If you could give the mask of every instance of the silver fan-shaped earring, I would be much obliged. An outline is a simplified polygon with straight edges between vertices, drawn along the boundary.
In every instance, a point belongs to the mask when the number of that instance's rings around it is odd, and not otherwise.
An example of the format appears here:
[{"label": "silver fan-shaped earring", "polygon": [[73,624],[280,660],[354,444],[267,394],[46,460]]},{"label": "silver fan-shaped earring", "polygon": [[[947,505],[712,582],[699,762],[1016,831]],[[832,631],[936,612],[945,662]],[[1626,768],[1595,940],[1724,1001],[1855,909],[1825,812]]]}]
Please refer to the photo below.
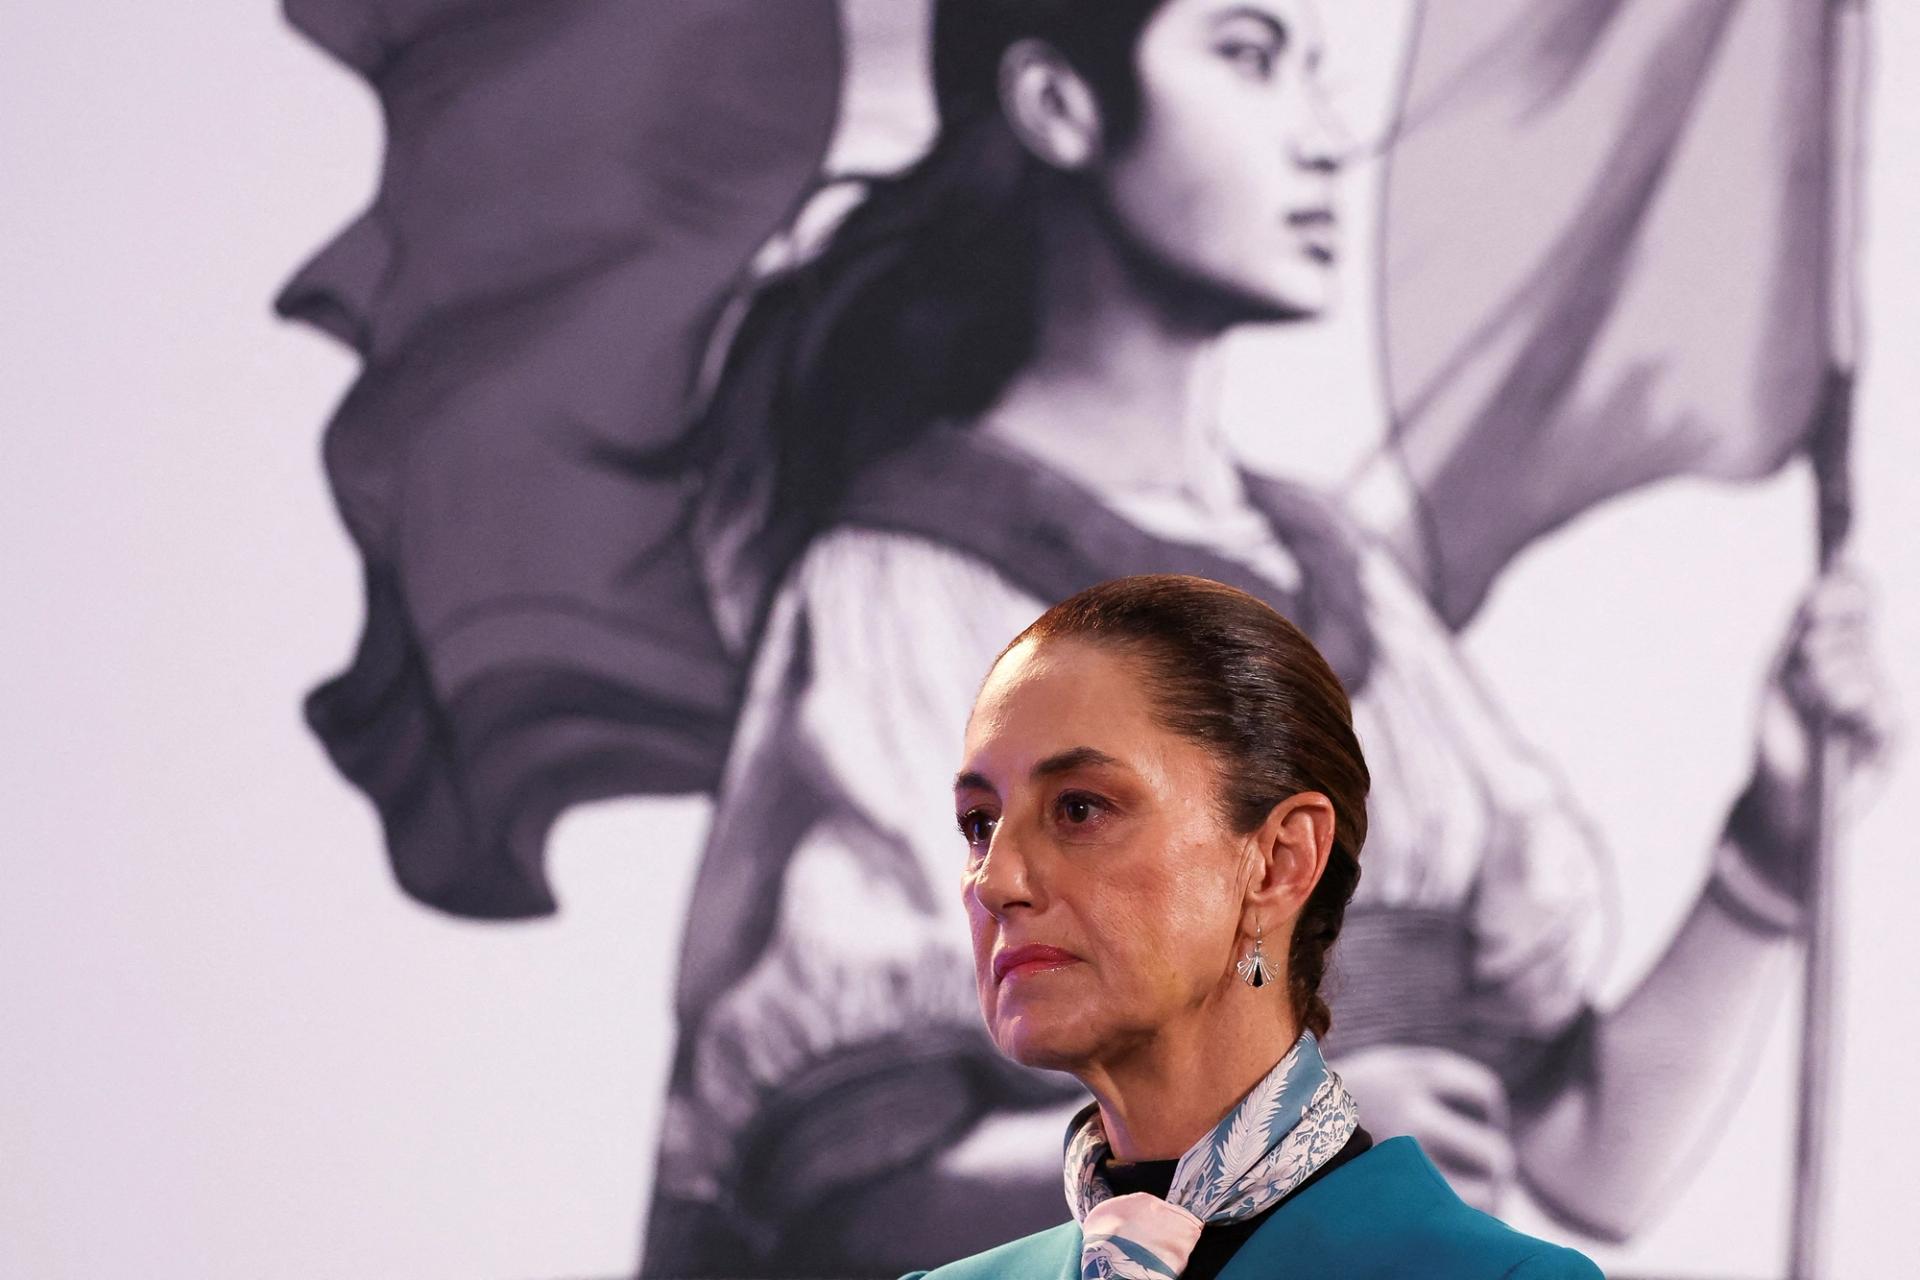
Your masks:
[{"label": "silver fan-shaped earring", "polygon": [[1262,949],[1262,927],[1256,923],[1256,938],[1252,949],[1237,965],[1238,976],[1249,986],[1258,989],[1273,982],[1275,974]]}]

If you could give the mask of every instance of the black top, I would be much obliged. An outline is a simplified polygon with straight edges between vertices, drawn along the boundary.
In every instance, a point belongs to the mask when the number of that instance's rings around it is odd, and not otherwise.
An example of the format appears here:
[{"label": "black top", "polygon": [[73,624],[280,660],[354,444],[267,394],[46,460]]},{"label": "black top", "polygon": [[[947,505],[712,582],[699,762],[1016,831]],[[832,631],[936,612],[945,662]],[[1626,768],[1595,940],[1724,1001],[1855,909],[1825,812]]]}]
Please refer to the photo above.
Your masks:
[{"label": "black top", "polygon": [[[1275,1210],[1286,1200],[1374,1146],[1372,1138],[1363,1128],[1357,1128],[1342,1148],[1329,1160],[1285,1196],[1257,1215],[1242,1220],[1206,1224],[1181,1275],[1182,1280],[1212,1280]],[[1116,1196],[1144,1191],[1164,1199],[1171,1187],[1178,1160],[1168,1160],[1125,1163],[1104,1160],[1099,1170]]]}]

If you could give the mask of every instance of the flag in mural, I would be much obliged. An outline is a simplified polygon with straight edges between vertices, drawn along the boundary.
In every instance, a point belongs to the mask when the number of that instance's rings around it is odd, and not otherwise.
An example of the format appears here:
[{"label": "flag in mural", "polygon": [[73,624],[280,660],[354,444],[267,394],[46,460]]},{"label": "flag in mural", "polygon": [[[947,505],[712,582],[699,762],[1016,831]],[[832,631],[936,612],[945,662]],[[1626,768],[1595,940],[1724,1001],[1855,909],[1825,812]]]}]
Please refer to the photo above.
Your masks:
[{"label": "flag in mural", "polygon": [[286,286],[279,307],[355,345],[366,365],[327,431],[324,458],[342,515],[366,562],[367,623],[351,667],[310,696],[307,717],[341,769],[379,805],[399,882],[415,898],[461,914],[508,918],[553,910],[541,853],[550,822],[567,803],[620,793],[698,791],[715,784],[738,696],[738,668],[709,617],[691,541],[689,406],[706,337],[755,253],[792,215],[816,175],[835,121],[840,40],[829,0],[502,5],[473,0],[290,0],[290,20],[376,86],[387,120],[387,155],[374,205]]},{"label": "flag in mural", "polygon": [[1403,467],[1418,501],[1388,519],[1397,546],[1426,582],[1439,611],[1457,627],[1474,615],[1503,566],[1529,543],[1601,500],[1676,473],[1757,478],[1792,458],[1818,424],[1834,359],[1831,298],[1848,271],[1831,221],[1832,183],[1848,180],[1834,151],[1835,50],[1832,0],[1710,0],[1704,3],[1499,0],[1426,6],[1412,62],[1402,128],[1388,156],[1382,265],[1385,362],[1395,434],[1391,456]]}]

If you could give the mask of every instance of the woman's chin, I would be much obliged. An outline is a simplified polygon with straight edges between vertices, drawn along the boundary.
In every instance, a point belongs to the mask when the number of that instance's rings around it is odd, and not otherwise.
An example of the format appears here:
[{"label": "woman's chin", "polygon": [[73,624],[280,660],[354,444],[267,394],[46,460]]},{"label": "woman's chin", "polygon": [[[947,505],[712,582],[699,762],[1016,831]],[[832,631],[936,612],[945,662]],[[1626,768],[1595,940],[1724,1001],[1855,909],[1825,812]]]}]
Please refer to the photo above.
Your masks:
[{"label": "woman's chin", "polygon": [[1270,317],[1277,321],[1309,321],[1323,318],[1331,310],[1334,299],[1333,282],[1322,268],[1305,266],[1283,273],[1279,278],[1265,282],[1260,295]]},{"label": "woman's chin", "polygon": [[1305,246],[1296,246],[1293,252],[1267,256],[1252,264],[1230,283],[1262,320],[1311,320],[1325,317],[1334,307],[1338,296],[1338,273],[1331,257]]},{"label": "woman's chin", "polygon": [[1069,1071],[1087,1056],[1089,1036],[1084,1028],[1077,1028],[1023,1011],[1019,1014],[1005,1019],[995,1028],[994,1041],[1000,1052],[1014,1062],[1035,1069]]},{"label": "woman's chin", "polygon": [[1323,270],[1310,264],[1295,263],[1276,267],[1273,271],[1256,275],[1245,275],[1217,282],[1218,297],[1230,324],[1270,324],[1319,320],[1331,309],[1334,296],[1332,282]]}]

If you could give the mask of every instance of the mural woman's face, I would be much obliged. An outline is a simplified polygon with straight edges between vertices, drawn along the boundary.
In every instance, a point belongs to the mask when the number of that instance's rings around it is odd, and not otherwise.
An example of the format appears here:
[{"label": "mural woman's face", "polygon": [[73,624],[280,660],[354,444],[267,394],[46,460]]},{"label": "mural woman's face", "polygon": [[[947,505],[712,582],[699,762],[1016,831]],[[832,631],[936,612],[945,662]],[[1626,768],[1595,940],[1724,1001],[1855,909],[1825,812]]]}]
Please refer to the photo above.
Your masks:
[{"label": "mural woman's face", "polygon": [[1104,164],[1101,183],[1122,233],[1174,275],[1227,294],[1257,314],[1278,317],[1313,315],[1329,303],[1339,231],[1335,206],[1336,138],[1318,75],[1321,36],[1311,0],[1168,0],[1145,25],[1134,52],[1142,105],[1138,131]]},{"label": "mural woman's face", "polygon": [[955,795],[956,813],[967,850],[962,893],[970,917],[980,1003],[989,1030],[1000,1051],[1027,1065],[1072,1070],[1113,1061],[1149,1044],[1179,1019],[1203,1018],[1230,981],[1252,846],[1229,831],[1217,812],[1217,770],[1207,750],[1157,723],[1137,660],[1093,642],[1061,639],[1022,643],[996,664],[975,703]]}]

